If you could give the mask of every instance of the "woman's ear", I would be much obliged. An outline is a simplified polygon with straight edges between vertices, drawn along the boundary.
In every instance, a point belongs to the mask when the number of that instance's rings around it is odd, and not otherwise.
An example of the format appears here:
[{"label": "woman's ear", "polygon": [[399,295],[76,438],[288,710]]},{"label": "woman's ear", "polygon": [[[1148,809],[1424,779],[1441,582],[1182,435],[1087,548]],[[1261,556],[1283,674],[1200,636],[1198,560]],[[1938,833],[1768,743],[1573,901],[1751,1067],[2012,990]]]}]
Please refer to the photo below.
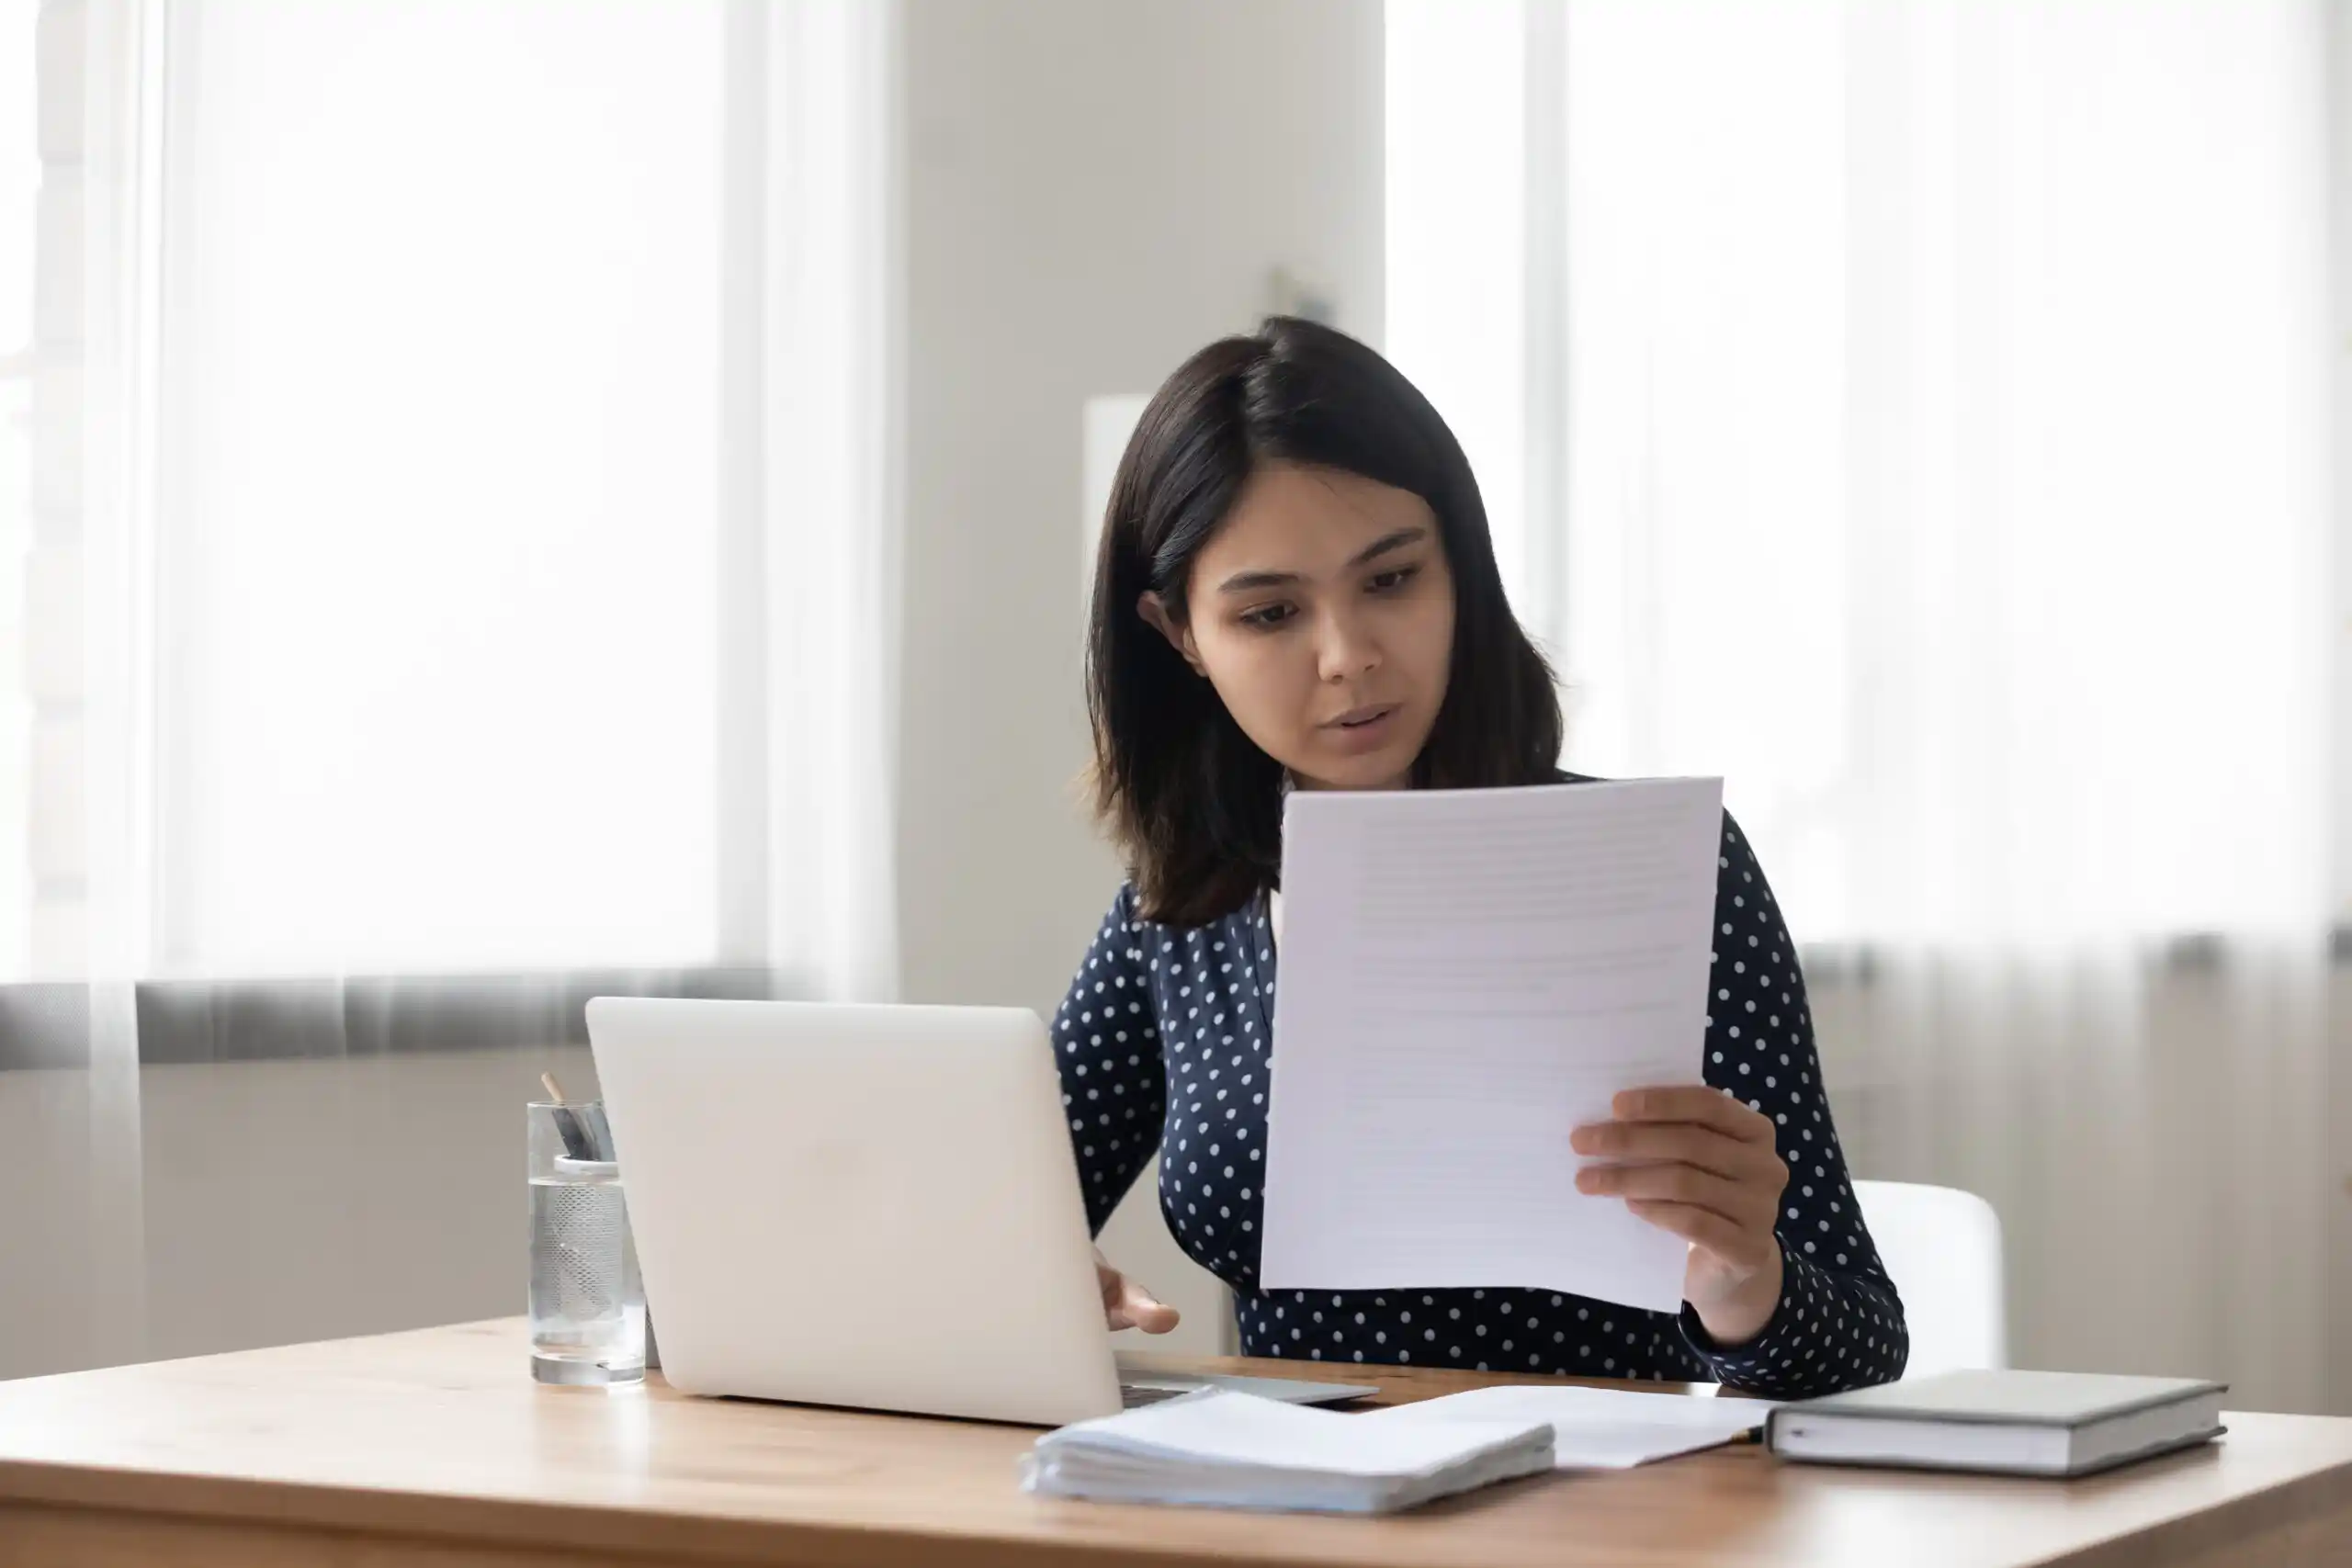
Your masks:
[{"label": "woman's ear", "polygon": [[1196,674],[1206,676],[1188,626],[1175,621],[1163,600],[1156,592],[1145,592],[1137,601],[1137,613],[1176,649]]}]

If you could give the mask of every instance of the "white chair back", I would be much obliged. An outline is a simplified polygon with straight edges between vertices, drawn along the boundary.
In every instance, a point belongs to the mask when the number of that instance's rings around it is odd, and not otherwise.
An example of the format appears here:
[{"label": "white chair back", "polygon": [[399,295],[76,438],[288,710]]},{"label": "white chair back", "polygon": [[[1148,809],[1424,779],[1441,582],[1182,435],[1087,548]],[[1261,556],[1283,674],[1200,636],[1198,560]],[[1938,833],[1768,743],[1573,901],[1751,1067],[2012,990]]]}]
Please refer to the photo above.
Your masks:
[{"label": "white chair back", "polygon": [[1904,1303],[1910,1341],[1906,1378],[1955,1370],[2006,1367],[2007,1354],[2000,1224],[1996,1212],[1981,1196],[1955,1189],[1907,1183],[1856,1180],[1853,1185],[1863,1219]]}]

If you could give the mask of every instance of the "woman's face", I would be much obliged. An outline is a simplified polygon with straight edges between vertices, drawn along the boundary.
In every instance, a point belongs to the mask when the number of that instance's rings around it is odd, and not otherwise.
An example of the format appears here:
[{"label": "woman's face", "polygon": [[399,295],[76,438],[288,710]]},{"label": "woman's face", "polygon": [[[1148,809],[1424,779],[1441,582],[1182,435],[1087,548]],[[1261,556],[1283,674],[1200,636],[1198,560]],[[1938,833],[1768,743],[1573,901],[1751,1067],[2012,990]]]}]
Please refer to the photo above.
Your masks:
[{"label": "woman's face", "polygon": [[1434,513],[1420,497],[1350,473],[1276,462],[1262,467],[1249,479],[1229,516],[1194,559],[1187,590],[1188,619],[1176,625],[1155,595],[1146,595],[1141,611],[1211,682],[1245,735],[1288,770],[1300,787],[1340,789],[1402,788],[1429,736],[1447,690],[1454,619],[1454,590]]}]

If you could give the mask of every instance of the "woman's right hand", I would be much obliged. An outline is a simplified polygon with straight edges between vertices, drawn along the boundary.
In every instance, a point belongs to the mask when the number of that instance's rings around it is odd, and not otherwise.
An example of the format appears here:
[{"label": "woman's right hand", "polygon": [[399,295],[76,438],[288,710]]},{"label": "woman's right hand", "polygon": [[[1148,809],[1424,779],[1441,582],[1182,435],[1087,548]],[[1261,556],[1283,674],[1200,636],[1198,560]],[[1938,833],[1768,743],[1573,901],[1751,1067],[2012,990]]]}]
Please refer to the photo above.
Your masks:
[{"label": "woman's right hand", "polygon": [[1148,1334],[1165,1334],[1177,1325],[1180,1315],[1177,1309],[1158,1301],[1145,1289],[1108,1263],[1097,1248],[1094,1257],[1107,1327],[1114,1332],[1135,1326]]}]

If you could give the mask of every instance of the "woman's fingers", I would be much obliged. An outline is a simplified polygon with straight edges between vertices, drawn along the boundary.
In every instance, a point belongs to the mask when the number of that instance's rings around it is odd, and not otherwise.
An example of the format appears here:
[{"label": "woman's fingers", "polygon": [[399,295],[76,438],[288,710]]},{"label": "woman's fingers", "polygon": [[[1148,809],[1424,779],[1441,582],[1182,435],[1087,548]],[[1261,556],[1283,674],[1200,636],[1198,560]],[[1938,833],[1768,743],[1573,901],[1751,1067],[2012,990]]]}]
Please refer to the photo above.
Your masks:
[{"label": "woman's fingers", "polygon": [[1789,1172],[1777,1149],[1777,1127],[1773,1120],[1719,1089],[1703,1086],[1669,1086],[1623,1092],[1611,1103],[1612,1120],[1573,1129],[1570,1147],[1596,1162],[1577,1172],[1576,1186],[1583,1193],[1620,1197],[1634,1214],[1691,1243],[1702,1256],[1708,1253],[1738,1274],[1769,1267],[1779,1245],[1774,1227]]},{"label": "woman's fingers", "polygon": [[1120,1299],[1107,1316],[1113,1328],[1141,1328],[1142,1333],[1166,1333],[1176,1325],[1176,1310],[1126,1277],[1120,1277]]},{"label": "woman's fingers", "polygon": [[1104,1259],[1098,1250],[1094,1257],[1107,1327],[1114,1332],[1132,1327],[1152,1334],[1166,1333],[1174,1327],[1181,1317],[1177,1310],[1162,1303]]},{"label": "woman's fingers", "polygon": [[1750,1270],[1763,1267],[1779,1243],[1769,1228],[1760,1234],[1737,1224],[1712,1210],[1685,1203],[1662,1200],[1629,1199],[1626,1207],[1638,1217],[1713,1253],[1740,1269]]},{"label": "woman's fingers", "polygon": [[[1615,1120],[1575,1128],[1569,1136],[1573,1151],[1607,1164],[1588,1167],[1577,1178],[1580,1190],[1694,1201],[1742,1219],[1744,1223],[1770,1224],[1789,1174],[1778,1153],[1774,1121],[1719,1090],[1702,1086],[1678,1086],[1630,1091],[1615,1097]],[[1690,1169],[1693,1178],[1633,1179],[1623,1174],[1646,1167]],[[1695,1178],[1713,1178],[1739,1190],[1730,1204],[1712,1199],[1722,1194]],[[1657,1190],[1660,1182],[1693,1181],[1688,1192]]]},{"label": "woman's fingers", "polygon": [[1757,1183],[1728,1179],[1718,1174],[1685,1163],[1590,1167],[1577,1173],[1576,1182],[1578,1190],[1589,1194],[1621,1197],[1632,1201],[1664,1201],[1708,1210],[1742,1227],[1770,1226],[1778,1195]]},{"label": "woman's fingers", "polygon": [[1159,1302],[1130,1279],[1125,1281],[1121,1303],[1116,1315],[1125,1318],[1125,1325],[1136,1327],[1148,1334],[1164,1334],[1175,1327],[1180,1315],[1176,1309]]},{"label": "woman's fingers", "polygon": [[1642,1123],[1607,1122],[1574,1129],[1569,1141],[1576,1153],[1605,1160],[1630,1163],[1681,1162],[1731,1179],[1763,1175],[1777,1156],[1770,1148],[1738,1139],[1714,1127],[1687,1123]]},{"label": "woman's fingers", "polygon": [[1723,1090],[1702,1085],[1660,1087],[1624,1091],[1612,1099],[1611,1114],[1618,1123],[1686,1122],[1712,1127],[1740,1141],[1772,1145],[1775,1142],[1775,1122],[1769,1117]]}]

